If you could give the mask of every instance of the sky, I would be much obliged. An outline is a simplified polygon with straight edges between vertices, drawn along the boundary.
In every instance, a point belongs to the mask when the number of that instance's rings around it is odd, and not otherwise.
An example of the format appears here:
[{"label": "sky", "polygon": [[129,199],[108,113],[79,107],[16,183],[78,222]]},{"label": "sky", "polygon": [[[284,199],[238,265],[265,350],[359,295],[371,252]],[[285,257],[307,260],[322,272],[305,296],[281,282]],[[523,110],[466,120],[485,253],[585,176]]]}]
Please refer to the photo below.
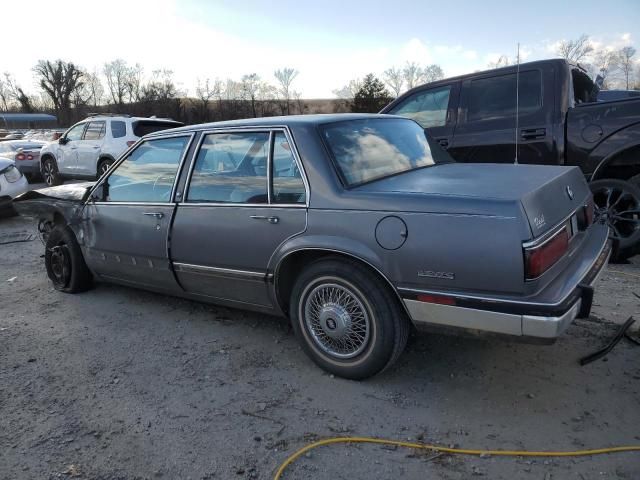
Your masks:
[{"label": "sky", "polygon": [[522,61],[554,57],[558,42],[588,34],[597,46],[605,48],[636,47],[640,58],[640,0],[578,1],[538,0],[534,2],[514,1],[481,1],[437,2],[421,0],[368,1],[356,0],[235,0],[206,1],[202,0],[111,0],[104,2],[85,0],[52,1],[21,0],[2,3],[3,47],[0,56],[0,72],[11,72],[25,90],[34,93],[36,89],[31,69],[39,59],[61,59],[79,64],[89,71],[100,70],[105,62],[121,57],[130,64],[141,63],[146,74],[161,68],[171,69],[181,90],[193,94],[198,79],[233,78],[239,80],[243,74],[256,73],[266,80],[274,83],[273,73],[276,68],[292,67],[300,72],[292,86],[306,98],[332,98],[334,90],[370,72],[381,74],[385,69],[412,61],[424,64],[438,63],[449,76],[480,70],[503,54],[514,58],[519,41]]}]

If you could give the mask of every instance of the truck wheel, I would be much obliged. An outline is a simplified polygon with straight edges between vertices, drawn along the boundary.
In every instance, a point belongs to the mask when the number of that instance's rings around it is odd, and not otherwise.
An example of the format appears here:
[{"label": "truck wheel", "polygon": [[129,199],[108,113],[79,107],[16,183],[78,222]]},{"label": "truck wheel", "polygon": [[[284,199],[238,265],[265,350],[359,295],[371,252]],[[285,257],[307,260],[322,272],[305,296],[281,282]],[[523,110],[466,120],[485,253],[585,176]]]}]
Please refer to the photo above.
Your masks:
[{"label": "truck wheel", "polygon": [[49,157],[43,160],[42,167],[42,172],[43,178],[46,184],[51,187],[52,186],[60,185],[62,183],[55,160]]},{"label": "truck wheel", "polygon": [[48,276],[53,283],[55,289],[67,293],[76,293],[88,290],[91,286],[91,274],[84,260],[80,247],[77,242],[74,233],[67,227],[63,225],[57,225],[49,234],[46,242],[45,259],[45,264]]},{"label": "truck wheel", "polygon": [[616,248],[612,255],[612,261],[621,262],[632,256],[640,245],[640,188],[627,181],[616,179],[602,179],[589,183],[594,198],[595,210],[594,222],[608,225],[610,229],[610,235],[616,242]]},{"label": "truck wheel", "polygon": [[637,187],[640,188],[640,174],[639,174],[630,178],[628,181],[633,184]]},{"label": "truck wheel", "polygon": [[307,354],[318,366],[331,373],[346,378],[359,380],[375,375],[394,363],[403,351],[407,341],[410,324],[404,312],[389,287],[367,269],[359,264],[341,259],[329,258],[314,262],[306,268],[296,281],[292,292],[290,313],[293,327]]},{"label": "truck wheel", "polygon": [[113,161],[109,159],[103,159],[99,161],[97,169],[97,177],[95,178],[100,178],[110,167],[113,163]]}]

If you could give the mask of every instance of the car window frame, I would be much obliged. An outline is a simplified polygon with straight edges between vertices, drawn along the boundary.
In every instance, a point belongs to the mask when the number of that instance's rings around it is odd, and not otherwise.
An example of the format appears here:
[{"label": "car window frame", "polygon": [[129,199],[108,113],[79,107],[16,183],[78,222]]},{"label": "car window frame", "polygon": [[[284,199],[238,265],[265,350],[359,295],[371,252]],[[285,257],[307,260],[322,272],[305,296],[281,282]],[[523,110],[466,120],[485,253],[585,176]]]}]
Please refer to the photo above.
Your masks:
[{"label": "car window frame", "polygon": [[[90,191],[84,205],[90,204],[101,205],[140,205],[159,206],[175,204],[178,183],[183,171],[184,166],[187,161],[196,132],[182,132],[169,135],[164,135],[154,136],[150,138],[144,138],[138,141],[124,152],[111,168],[101,176]],[[117,201],[95,200],[93,197],[94,192],[99,189],[126,159],[137,149],[146,142],[181,137],[189,137],[179,162],[169,198],[166,202],[150,202],[128,201]]]},{"label": "car window frame", "polygon": [[[66,142],[75,141],[81,141],[83,140],[86,129],[89,122],[88,121],[84,121],[76,124],[70,127],[66,130],[62,136],[63,137],[64,137]],[[84,126],[83,127],[82,132],[79,139],[75,140],[72,140],[68,138],[68,134],[71,130],[80,125]]]},{"label": "car window frame", "polygon": [[[287,126],[257,126],[255,127],[238,127],[234,128],[224,127],[200,131],[200,137],[192,155],[190,164],[178,205],[183,206],[213,206],[218,207],[223,206],[236,207],[285,208],[309,208],[310,188],[307,176],[292,135]],[[267,162],[267,190],[268,198],[266,203],[220,202],[191,202],[187,201],[192,178],[199,153],[207,135],[216,134],[236,134],[239,133],[269,133],[269,144]],[[272,165],[273,161],[274,139],[276,132],[283,132],[291,148],[292,154],[301,174],[305,190],[305,203],[275,203],[273,197],[273,174]]]}]

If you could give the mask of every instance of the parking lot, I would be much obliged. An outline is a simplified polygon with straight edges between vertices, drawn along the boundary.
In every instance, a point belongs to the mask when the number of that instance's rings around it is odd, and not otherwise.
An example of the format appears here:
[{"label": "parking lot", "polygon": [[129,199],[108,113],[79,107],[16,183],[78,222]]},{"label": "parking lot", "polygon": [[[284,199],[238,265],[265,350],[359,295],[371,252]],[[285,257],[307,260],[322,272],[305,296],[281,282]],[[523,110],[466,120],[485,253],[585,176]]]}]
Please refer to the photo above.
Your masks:
[{"label": "parking lot", "polygon": [[[0,245],[0,478],[254,478],[269,479],[285,457],[312,440],[332,436],[367,436],[487,449],[569,450],[640,443],[640,348],[625,339],[604,359],[581,368],[577,359],[605,345],[628,315],[640,316],[640,265],[638,255],[628,265],[612,265],[599,282],[592,319],[578,320],[554,346],[525,345],[498,340],[431,335],[415,336],[396,366],[368,381],[356,382],[334,378],[316,367],[301,351],[286,320],[181,300],[112,285],[100,285],[85,294],[67,295],[54,291],[43,268],[43,246],[36,237],[33,241]],[[640,478],[640,462],[636,453],[562,459],[486,458],[439,455],[387,447],[336,445],[315,450],[288,468],[284,478],[380,479],[419,478],[563,479]],[[0,233],[36,232],[32,219],[16,217],[0,220]]]}]

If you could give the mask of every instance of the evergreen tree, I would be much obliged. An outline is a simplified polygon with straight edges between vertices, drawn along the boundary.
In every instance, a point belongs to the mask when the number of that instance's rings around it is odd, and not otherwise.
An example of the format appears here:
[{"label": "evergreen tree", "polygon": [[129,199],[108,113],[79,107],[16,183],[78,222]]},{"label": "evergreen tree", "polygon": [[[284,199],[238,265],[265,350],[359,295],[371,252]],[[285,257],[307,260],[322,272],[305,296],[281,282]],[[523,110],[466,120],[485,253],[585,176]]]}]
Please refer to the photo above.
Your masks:
[{"label": "evergreen tree", "polygon": [[390,101],[392,97],[390,93],[384,85],[384,83],[372,74],[368,74],[364,79],[360,88],[355,95],[352,107],[352,112],[365,113],[377,113]]}]

